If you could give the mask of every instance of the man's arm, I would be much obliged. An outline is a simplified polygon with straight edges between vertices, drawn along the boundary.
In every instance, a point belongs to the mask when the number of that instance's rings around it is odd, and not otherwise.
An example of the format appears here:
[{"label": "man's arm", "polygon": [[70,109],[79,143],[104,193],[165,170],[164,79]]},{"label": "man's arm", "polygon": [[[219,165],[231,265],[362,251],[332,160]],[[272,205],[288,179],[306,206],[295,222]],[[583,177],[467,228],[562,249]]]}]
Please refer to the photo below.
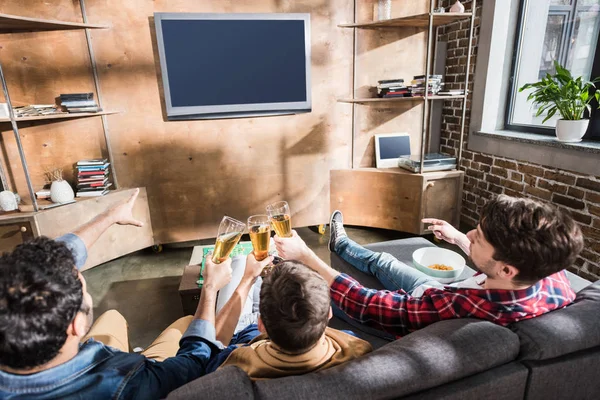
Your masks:
[{"label": "man's arm", "polygon": [[73,233],[68,233],[60,237],[56,238],[57,241],[62,242],[70,249],[74,257],[76,267],[81,269],[87,260],[88,250],[107,229],[115,223],[125,225],[143,226],[143,223],[133,218],[132,213],[132,209],[140,189],[136,189],[132,196],[126,201],[121,202],[108,209],[90,221],[76,229]]},{"label": "man's arm", "polygon": [[171,357],[161,362],[146,360],[137,373],[128,381],[119,398],[165,398],[167,394],[179,387],[205,374],[207,365],[212,355],[219,351],[219,347],[216,341],[214,324],[217,292],[228,283],[231,278],[231,258],[219,264],[215,264],[210,261],[210,256],[207,256],[207,261],[203,272],[204,282],[199,303],[194,318],[179,342],[180,347],[175,357]]},{"label": "man's arm", "polygon": [[449,223],[443,220],[432,218],[425,218],[421,221],[426,224],[432,224],[426,228],[432,231],[436,238],[447,242],[459,246],[467,256],[470,255],[470,241],[465,234],[459,231]]},{"label": "man's arm", "polygon": [[139,189],[136,189],[130,198],[126,201],[115,205],[85,224],[76,229],[73,233],[83,241],[88,250],[108,228],[114,224],[125,225],[143,226],[142,222],[135,219],[132,214],[132,210],[139,193]]},{"label": "man's arm", "polygon": [[293,235],[289,238],[281,238],[276,235],[274,239],[278,253],[284,259],[296,260],[301,262],[321,275],[327,282],[330,287],[335,279],[340,273],[336,270],[332,268],[317,256],[306,244],[300,237],[295,230],[292,230]]},{"label": "man's arm", "polygon": [[397,336],[402,336],[441,320],[473,316],[478,318],[489,319],[483,315],[485,306],[473,301],[466,296],[433,288],[428,290],[420,297],[414,297],[402,290],[394,291],[368,289],[346,274],[340,274],[330,287],[330,296],[333,303],[351,318],[363,324]]},{"label": "man's arm", "polygon": [[217,317],[215,326],[217,339],[227,347],[233,335],[248,295],[254,283],[265,267],[272,262],[272,257],[268,257],[260,262],[256,260],[253,253],[249,253],[247,257],[243,276],[239,284],[233,293],[231,297],[223,307]]}]

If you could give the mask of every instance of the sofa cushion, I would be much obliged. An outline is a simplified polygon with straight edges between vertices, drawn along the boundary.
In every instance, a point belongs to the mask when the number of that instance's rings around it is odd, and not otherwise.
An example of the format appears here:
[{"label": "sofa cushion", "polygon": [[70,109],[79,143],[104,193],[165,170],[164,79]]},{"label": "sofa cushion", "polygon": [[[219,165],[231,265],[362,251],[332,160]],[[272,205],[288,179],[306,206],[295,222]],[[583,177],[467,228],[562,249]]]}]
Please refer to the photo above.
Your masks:
[{"label": "sofa cushion", "polygon": [[317,392],[320,398],[335,399],[375,399],[394,398],[417,392],[472,375],[509,362],[515,359],[519,348],[518,337],[507,329],[486,321],[470,319],[458,319],[439,322],[406,336],[354,361],[317,373],[265,381],[255,382],[255,396],[262,399],[304,399],[314,397]]},{"label": "sofa cushion", "polygon": [[243,399],[254,399],[251,381],[245,372],[238,368],[233,366],[227,366],[208,375],[197,379],[177,389],[169,394],[167,398],[169,400],[204,399],[202,400]]},{"label": "sofa cushion", "polygon": [[513,324],[511,328],[519,337],[521,344],[519,359],[526,360],[543,360],[594,347],[600,346],[600,280],[579,292],[574,303],[566,307],[535,318]]}]

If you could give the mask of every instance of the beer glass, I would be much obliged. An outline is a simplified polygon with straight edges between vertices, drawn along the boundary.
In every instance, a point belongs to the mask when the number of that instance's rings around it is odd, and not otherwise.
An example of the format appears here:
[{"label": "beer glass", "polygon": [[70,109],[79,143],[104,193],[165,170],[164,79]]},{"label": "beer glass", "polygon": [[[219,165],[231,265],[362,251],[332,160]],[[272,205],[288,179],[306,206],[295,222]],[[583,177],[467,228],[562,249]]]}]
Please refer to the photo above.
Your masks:
[{"label": "beer glass", "polygon": [[216,241],[214,252],[212,257],[212,261],[217,264],[222,262],[227,259],[239,241],[245,229],[245,224],[242,222],[227,216],[224,216],[220,224]]},{"label": "beer glass", "polygon": [[263,261],[268,255],[271,229],[268,215],[253,215],[248,218],[248,224],[249,235],[252,243],[254,255],[257,261]]},{"label": "beer glass", "polygon": [[291,216],[289,206],[286,201],[280,201],[268,205],[266,208],[270,221],[276,233],[280,237],[292,237],[291,224]]}]

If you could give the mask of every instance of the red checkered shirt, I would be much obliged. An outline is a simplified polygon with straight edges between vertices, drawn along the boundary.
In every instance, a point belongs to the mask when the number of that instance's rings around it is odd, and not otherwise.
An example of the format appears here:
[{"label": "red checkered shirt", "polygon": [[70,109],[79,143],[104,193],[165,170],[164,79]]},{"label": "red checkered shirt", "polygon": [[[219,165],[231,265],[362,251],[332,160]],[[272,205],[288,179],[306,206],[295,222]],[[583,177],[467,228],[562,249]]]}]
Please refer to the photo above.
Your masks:
[{"label": "red checkered shirt", "polygon": [[447,286],[443,289],[433,288],[426,289],[421,297],[414,297],[402,290],[394,291],[368,289],[346,274],[338,275],[331,286],[330,293],[333,303],[353,319],[361,323],[398,336],[402,336],[441,320],[470,317],[488,320],[501,325],[505,325],[522,320],[532,318],[565,306],[572,302],[575,296],[564,270],[543,279],[529,288],[520,290],[475,289],[452,287]]}]

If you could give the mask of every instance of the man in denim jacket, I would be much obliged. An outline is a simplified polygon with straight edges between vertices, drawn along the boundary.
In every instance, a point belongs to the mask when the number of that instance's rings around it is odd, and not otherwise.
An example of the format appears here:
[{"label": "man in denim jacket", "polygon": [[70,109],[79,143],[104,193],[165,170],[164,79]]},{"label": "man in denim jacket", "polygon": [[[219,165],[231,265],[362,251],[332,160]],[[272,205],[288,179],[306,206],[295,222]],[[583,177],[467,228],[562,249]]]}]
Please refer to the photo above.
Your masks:
[{"label": "man in denim jacket", "polygon": [[[176,344],[171,357],[166,358],[169,346],[156,345],[154,359],[141,354],[131,354],[114,348],[127,346],[115,331],[118,325],[115,315],[101,318],[111,326],[101,334],[91,327],[92,318],[92,299],[86,289],[86,281],[78,270],[86,261],[88,248],[113,224],[142,226],[132,215],[132,208],[137,196],[137,191],[129,200],[111,208],[74,232],[53,240],[41,237],[19,246],[11,253],[0,256],[0,399],[52,399],[56,398],[99,399],[156,399],[165,397],[172,390],[204,374],[206,365],[212,353],[217,350],[214,323],[217,291],[231,280],[230,259],[218,266],[207,260],[204,277],[205,281],[197,310],[194,316],[178,322],[178,326],[189,325],[180,338],[178,350]],[[95,331],[98,339],[109,342],[111,347],[93,339]],[[163,342],[169,342],[169,332],[162,334]]]}]

